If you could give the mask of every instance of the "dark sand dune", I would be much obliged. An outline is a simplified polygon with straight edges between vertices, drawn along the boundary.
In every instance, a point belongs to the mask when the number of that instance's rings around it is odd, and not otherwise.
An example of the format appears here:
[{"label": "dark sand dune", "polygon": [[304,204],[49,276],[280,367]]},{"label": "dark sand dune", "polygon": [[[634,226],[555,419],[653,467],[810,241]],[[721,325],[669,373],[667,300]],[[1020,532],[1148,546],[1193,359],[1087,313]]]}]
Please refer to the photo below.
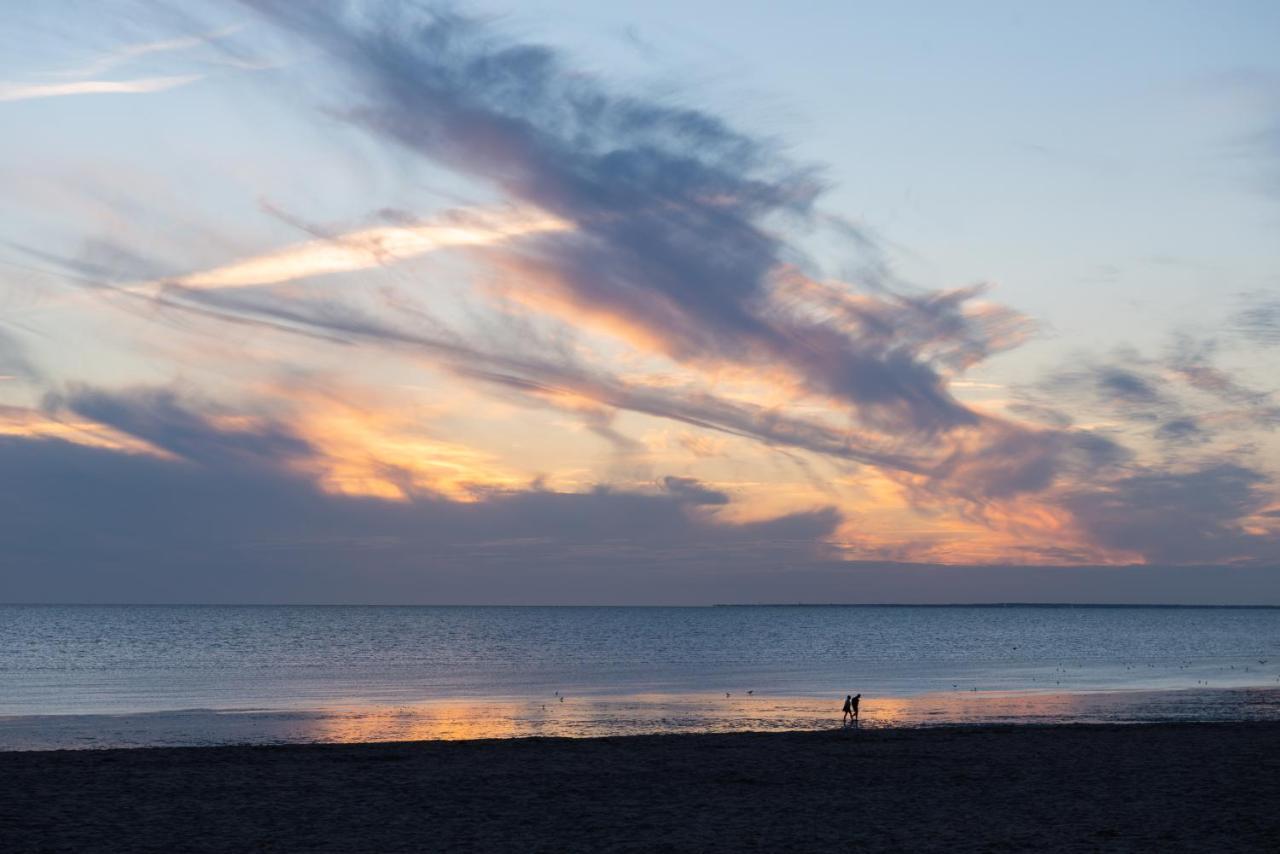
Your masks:
[{"label": "dark sand dune", "polygon": [[1280,725],[1275,722],[1114,726],[1001,727],[774,734],[686,735],[600,739],[162,749],[0,754],[0,851],[293,851],[378,852],[451,850],[502,851],[894,850],[913,851],[1105,850],[1166,851],[1280,850]]}]

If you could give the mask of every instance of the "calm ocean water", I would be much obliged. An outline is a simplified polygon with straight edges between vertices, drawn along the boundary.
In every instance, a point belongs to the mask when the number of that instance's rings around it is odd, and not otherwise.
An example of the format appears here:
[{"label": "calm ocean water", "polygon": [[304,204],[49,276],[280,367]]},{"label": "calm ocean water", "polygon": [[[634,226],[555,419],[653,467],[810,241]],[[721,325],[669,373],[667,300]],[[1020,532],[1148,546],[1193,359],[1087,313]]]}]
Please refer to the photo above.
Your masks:
[{"label": "calm ocean water", "polygon": [[[0,606],[0,746],[29,746],[44,731],[50,743],[197,743],[226,740],[282,740],[440,735],[619,732],[791,726],[825,718],[832,699],[860,691],[871,723],[934,719],[1072,719],[1104,701],[1084,695],[1133,691],[1151,709],[1173,697],[1230,689],[1280,687],[1280,609],[1030,607],[784,607],[638,608]],[[1213,715],[1235,715],[1215,697]],[[376,721],[344,728],[342,721]]]}]

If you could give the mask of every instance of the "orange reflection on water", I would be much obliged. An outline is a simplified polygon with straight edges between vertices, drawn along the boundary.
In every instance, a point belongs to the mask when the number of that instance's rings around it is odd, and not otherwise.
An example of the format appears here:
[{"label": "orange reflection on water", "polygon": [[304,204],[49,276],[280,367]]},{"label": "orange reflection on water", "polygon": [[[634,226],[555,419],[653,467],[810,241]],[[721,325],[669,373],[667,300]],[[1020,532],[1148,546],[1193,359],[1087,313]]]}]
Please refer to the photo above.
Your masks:
[{"label": "orange reflection on water", "polygon": [[863,725],[884,726],[917,726],[926,725],[1015,722],[1024,723],[1068,721],[1093,717],[1091,713],[1115,704],[1118,694],[1086,694],[1015,692],[952,691],[923,694],[911,697],[882,697],[862,700]]},{"label": "orange reflection on water", "polygon": [[420,740],[455,740],[514,737],[524,733],[508,705],[485,702],[448,701],[393,708],[374,707],[338,712],[315,721],[315,740],[331,742],[415,741]]},{"label": "orange reflection on water", "polygon": [[[841,697],[781,697],[739,694],[685,695],[647,694],[537,700],[486,699],[429,701],[398,707],[358,707],[325,710],[310,717],[297,735],[310,741],[357,742],[478,739],[522,737],[590,737],[662,733],[815,730],[841,728]],[[908,727],[965,724],[1046,723],[1142,720],[1155,711],[1158,717],[1169,713],[1151,705],[1150,697],[1165,697],[1164,702],[1186,702],[1174,696],[1184,692],[1100,692],[1089,694],[952,691],[905,697],[862,697],[859,726],[863,728]]]},{"label": "orange reflection on water", "polygon": [[[841,729],[841,697],[781,697],[724,693],[694,696],[651,694],[627,696],[521,699],[452,699],[397,706],[344,706],[310,709],[197,710],[117,715],[0,716],[0,748],[21,750],[192,745],[447,740],[538,736],[593,737],[667,733],[716,733]],[[1280,720],[1280,689],[1256,688],[1037,694],[958,691],[905,697],[862,697],[860,729],[967,724],[1129,723],[1143,721]]]}]

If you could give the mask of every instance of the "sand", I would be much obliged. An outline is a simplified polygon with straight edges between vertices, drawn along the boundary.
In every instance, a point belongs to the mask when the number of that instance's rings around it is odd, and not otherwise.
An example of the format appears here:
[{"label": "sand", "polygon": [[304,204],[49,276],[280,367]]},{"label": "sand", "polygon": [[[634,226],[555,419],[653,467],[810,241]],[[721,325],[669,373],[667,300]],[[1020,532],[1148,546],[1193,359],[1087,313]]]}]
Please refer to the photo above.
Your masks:
[{"label": "sand", "polygon": [[1280,850],[1280,723],[1215,723],[1207,724],[1020,726],[784,733],[645,736],[592,739],[532,739],[384,744],[178,748],[0,753],[0,849],[6,852],[191,851],[881,851],[1161,851]]}]

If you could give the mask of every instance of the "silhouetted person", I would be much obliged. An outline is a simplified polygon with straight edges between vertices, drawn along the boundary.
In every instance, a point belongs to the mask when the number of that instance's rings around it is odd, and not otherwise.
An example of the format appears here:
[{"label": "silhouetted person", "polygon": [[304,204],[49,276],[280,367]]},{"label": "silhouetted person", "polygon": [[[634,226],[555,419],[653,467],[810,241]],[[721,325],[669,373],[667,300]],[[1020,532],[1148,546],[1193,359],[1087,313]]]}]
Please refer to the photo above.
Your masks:
[{"label": "silhouetted person", "polygon": [[852,703],[853,703],[852,696],[847,695],[844,702],[843,707],[842,725],[847,726],[851,721],[853,713],[852,708],[853,708]]},{"label": "silhouetted person", "polygon": [[860,727],[859,711],[860,693],[853,696],[850,702],[852,718]]}]

